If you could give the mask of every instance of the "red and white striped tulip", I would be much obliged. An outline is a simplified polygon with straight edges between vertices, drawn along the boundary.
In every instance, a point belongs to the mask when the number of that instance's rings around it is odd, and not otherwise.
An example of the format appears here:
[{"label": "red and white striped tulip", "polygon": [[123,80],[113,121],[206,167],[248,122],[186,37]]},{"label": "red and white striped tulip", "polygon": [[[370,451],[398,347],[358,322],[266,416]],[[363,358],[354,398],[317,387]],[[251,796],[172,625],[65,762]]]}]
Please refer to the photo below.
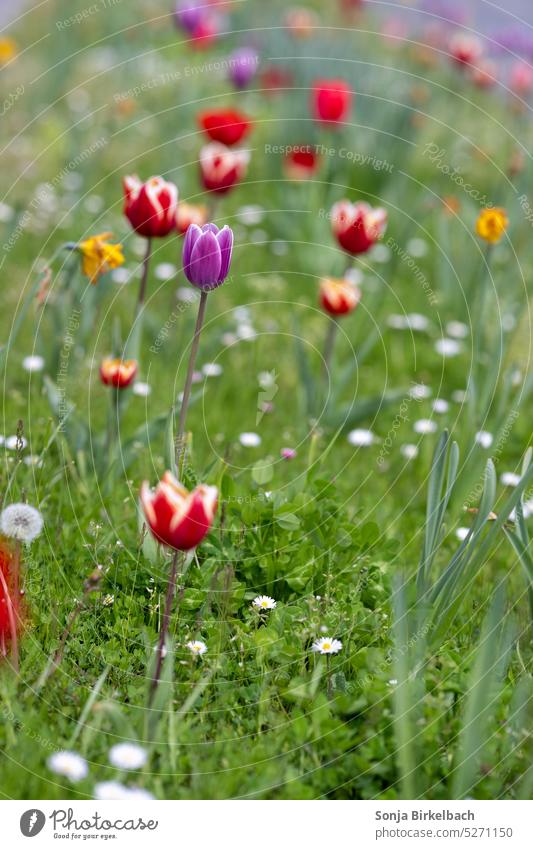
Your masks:
[{"label": "red and white striped tulip", "polygon": [[149,238],[166,236],[175,228],[178,205],[178,190],[176,186],[160,177],[153,177],[144,183],[136,176],[126,176],[123,181],[125,202],[124,212],[134,230],[140,235]]},{"label": "red and white striped tulip", "polygon": [[214,142],[203,147],[200,153],[200,169],[203,184],[206,190],[221,194],[226,193],[244,178],[250,157],[248,151],[240,150],[233,150],[220,143]]},{"label": "red and white striped tulip", "polygon": [[176,550],[185,551],[195,548],[205,537],[213,523],[218,501],[218,491],[216,487],[200,485],[190,492],[177,481],[171,473],[167,470],[153,492],[146,481],[142,484],[140,498],[147,524],[157,541]]},{"label": "red and white striped tulip", "polygon": [[385,232],[387,221],[387,212],[382,208],[373,208],[364,202],[352,203],[346,199],[335,204],[331,209],[332,230],[340,246],[350,254],[354,255],[367,252]]},{"label": "red and white striped tulip", "polygon": [[320,281],[320,304],[327,313],[333,316],[339,316],[351,313],[357,306],[361,297],[361,292],[355,285],[344,279],[324,278]]}]

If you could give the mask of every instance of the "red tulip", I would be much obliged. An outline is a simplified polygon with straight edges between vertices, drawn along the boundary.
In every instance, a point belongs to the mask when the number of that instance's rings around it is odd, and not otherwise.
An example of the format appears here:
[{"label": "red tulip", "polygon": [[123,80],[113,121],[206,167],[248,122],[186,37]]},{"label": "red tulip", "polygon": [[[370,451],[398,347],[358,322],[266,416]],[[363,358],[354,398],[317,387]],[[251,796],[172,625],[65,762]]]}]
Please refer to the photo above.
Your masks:
[{"label": "red tulip", "polygon": [[8,644],[17,640],[17,635],[20,629],[20,594],[15,592],[13,570],[13,556],[6,543],[0,543],[0,656],[6,656]]},{"label": "red tulip", "polygon": [[124,212],[134,230],[139,234],[148,238],[166,236],[175,228],[178,200],[178,191],[175,185],[159,177],[153,177],[144,183],[135,176],[128,176],[123,179],[125,199]]},{"label": "red tulip", "polygon": [[360,300],[361,295],[360,291],[355,285],[344,279],[323,278],[320,283],[320,302],[325,311],[334,316],[338,316],[348,314],[356,308]]},{"label": "red tulip", "polygon": [[287,155],[284,166],[287,177],[292,180],[302,180],[309,179],[315,174],[319,167],[320,163],[319,156],[307,145],[290,151]]},{"label": "red tulip", "polygon": [[251,123],[247,117],[242,113],[236,110],[228,109],[212,110],[201,113],[198,118],[199,124],[209,137],[214,141],[219,142],[227,146],[232,146],[239,143],[249,132],[251,127]]},{"label": "red tulip", "polygon": [[449,51],[454,61],[458,64],[462,66],[474,64],[481,56],[483,51],[483,47],[481,42],[476,36],[472,36],[466,33],[458,32],[451,38],[449,45]]},{"label": "red tulip", "polygon": [[200,155],[200,167],[203,184],[206,190],[222,194],[227,192],[244,177],[249,159],[248,151],[235,151],[217,142],[213,142],[202,149]]},{"label": "red tulip", "polygon": [[486,60],[480,59],[476,66],[471,68],[471,78],[475,85],[481,88],[490,88],[496,84],[498,80],[499,72],[498,65],[490,60]]},{"label": "red tulip", "polygon": [[293,83],[293,77],[290,71],[278,66],[270,65],[263,69],[260,75],[260,80],[262,88],[265,94],[270,95],[280,92],[281,90],[290,88]]},{"label": "red tulip", "polygon": [[106,385],[111,385],[119,389],[125,388],[131,384],[137,374],[138,366],[136,360],[123,360],[119,358],[105,358],[100,367],[100,375],[102,383]]},{"label": "red tulip", "polygon": [[511,69],[509,82],[511,90],[520,95],[528,95],[533,89],[533,70],[530,65],[523,61],[519,61],[514,64]]},{"label": "red tulip", "polygon": [[383,234],[385,230],[387,221],[387,212],[381,208],[372,208],[364,202],[354,203],[344,200],[335,204],[331,209],[332,230],[342,248],[352,254],[359,254],[368,251]]},{"label": "red tulip", "polygon": [[352,98],[352,93],[347,83],[343,80],[318,80],[313,84],[312,97],[312,105],[314,117],[323,123],[332,124],[342,123],[347,117],[350,110]]},{"label": "red tulip", "polygon": [[202,205],[196,205],[185,203],[179,203],[176,220],[177,232],[184,236],[191,224],[196,224],[201,228],[207,221],[207,207]]},{"label": "red tulip", "polygon": [[167,470],[153,493],[146,481],[142,484],[140,498],[147,523],[154,537],[161,543],[178,550],[188,550],[196,547],[203,539],[208,532],[213,522],[217,507],[218,492],[215,487],[204,485],[198,486],[190,493]]}]

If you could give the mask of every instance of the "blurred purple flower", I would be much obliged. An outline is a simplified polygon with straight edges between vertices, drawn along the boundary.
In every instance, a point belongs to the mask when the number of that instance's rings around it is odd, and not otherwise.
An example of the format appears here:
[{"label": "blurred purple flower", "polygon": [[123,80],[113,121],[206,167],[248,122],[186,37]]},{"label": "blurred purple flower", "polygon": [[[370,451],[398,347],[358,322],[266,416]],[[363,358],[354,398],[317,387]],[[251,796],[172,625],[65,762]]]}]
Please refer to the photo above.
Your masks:
[{"label": "blurred purple flower", "polygon": [[236,88],[244,88],[248,85],[255,75],[257,70],[259,59],[258,53],[252,48],[245,47],[240,48],[233,52],[229,58],[229,76]]},{"label": "blurred purple flower", "polygon": [[493,49],[502,52],[508,50],[516,54],[528,56],[533,56],[533,36],[523,30],[513,27],[501,31],[493,32],[491,36],[494,42]]},{"label": "blurred purple flower", "polygon": [[195,224],[190,225],[185,236],[183,251],[183,266],[185,274],[191,284],[205,291],[213,289],[222,284],[227,276],[231,262],[233,246],[233,232],[226,224],[221,230],[214,223],[208,223],[201,227]]},{"label": "blurred purple flower", "polygon": [[203,5],[197,0],[181,0],[176,4],[175,11],[175,19],[177,24],[188,33],[194,33],[202,22],[205,15],[205,2]]},{"label": "blurred purple flower", "polygon": [[288,447],[286,447],[281,449],[281,457],[286,460],[290,460],[295,458],[297,454],[296,450],[292,448]]},{"label": "blurred purple flower", "polygon": [[466,23],[466,16],[462,8],[456,4],[448,2],[448,0],[426,0],[422,7],[423,10],[437,16],[442,19],[441,23],[451,23],[457,25]]}]

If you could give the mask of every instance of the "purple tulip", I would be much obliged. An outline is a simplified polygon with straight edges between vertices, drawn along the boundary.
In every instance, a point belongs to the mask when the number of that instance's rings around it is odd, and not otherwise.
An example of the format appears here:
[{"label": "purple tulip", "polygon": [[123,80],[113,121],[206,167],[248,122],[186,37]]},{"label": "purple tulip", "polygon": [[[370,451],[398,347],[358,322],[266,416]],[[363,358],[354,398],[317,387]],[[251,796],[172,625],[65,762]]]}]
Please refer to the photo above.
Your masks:
[{"label": "purple tulip", "polygon": [[177,24],[188,33],[193,34],[204,18],[205,11],[198,0],[182,0],[175,6],[175,19]]},{"label": "purple tulip", "polygon": [[208,223],[201,227],[195,224],[191,224],[186,232],[183,249],[183,266],[185,274],[191,284],[205,291],[213,289],[222,284],[227,276],[231,262],[233,245],[233,232],[226,224],[221,230],[213,223]]},{"label": "purple tulip", "polygon": [[244,47],[237,50],[232,53],[229,59],[229,76],[235,87],[240,89],[246,87],[255,75],[258,67],[259,57],[256,51],[251,48]]}]

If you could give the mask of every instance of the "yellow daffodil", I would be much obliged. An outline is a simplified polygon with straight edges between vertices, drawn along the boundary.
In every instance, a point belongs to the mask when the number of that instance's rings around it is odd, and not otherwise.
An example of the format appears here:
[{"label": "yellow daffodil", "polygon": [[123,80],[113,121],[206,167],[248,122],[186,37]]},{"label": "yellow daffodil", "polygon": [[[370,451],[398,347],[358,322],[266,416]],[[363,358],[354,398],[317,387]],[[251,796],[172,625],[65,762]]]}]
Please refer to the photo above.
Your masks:
[{"label": "yellow daffodil", "polygon": [[17,46],[14,40],[8,37],[0,38],[0,66],[6,64],[11,60],[17,55]]},{"label": "yellow daffodil", "polygon": [[82,255],[82,271],[90,280],[91,284],[96,284],[100,276],[120,266],[124,263],[124,258],[121,244],[111,244],[108,240],[112,237],[112,233],[104,233],[93,236],[82,242],[77,246]]},{"label": "yellow daffodil", "polygon": [[508,225],[508,221],[507,214],[503,208],[487,208],[482,210],[476,222],[476,233],[483,239],[491,244],[495,244],[499,242],[505,232]]}]

